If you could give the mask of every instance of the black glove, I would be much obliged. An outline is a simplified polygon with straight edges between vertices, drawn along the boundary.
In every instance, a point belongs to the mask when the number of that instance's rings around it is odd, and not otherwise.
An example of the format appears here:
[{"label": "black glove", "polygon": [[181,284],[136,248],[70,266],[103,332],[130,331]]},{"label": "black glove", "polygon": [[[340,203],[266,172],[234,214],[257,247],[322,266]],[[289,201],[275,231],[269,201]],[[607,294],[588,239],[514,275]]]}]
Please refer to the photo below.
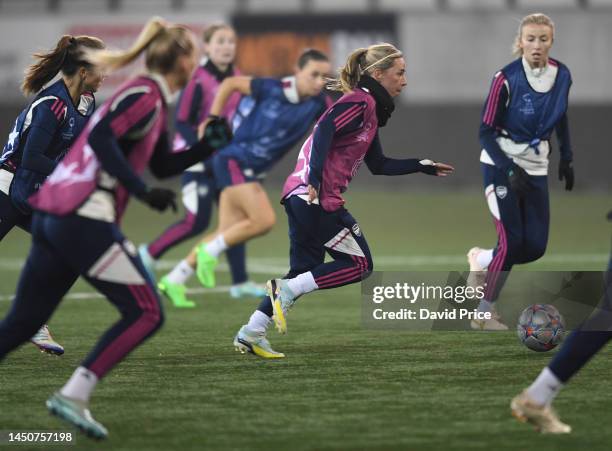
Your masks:
[{"label": "black glove", "polygon": [[424,159],[419,161],[419,165],[420,165],[419,171],[428,175],[436,175],[437,173],[437,169],[435,166],[435,162],[432,160],[428,159]]},{"label": "black glove", "polygon": [[607,219],[612,222],[612,210],[610,210],[607,215]]},{"label": "black glove", "polygon": [[565,178],[565,190],[571,191],[574,185],[574,173],[571,160],[564,160],[560,160],[558,174],[560,182]]},{"label": "black glove", "polygon": [[529,176],[525,170],[519,166],[514,163],[507,171],[507,175],[511,189],[519,196],[523,196],[527,194],[532,188],[530,181]]},{"label": "black glove", "polygon": [[204,131],[203,139],[212,147],[216,149],[222,148],[228,145],[231,141],[233,136],[231,128],[225,118],[212,115],[208,117],[210,119]]},{"label": "black glove", "polygon": [[177,206],[175,200],[176,194],[171,190],[163,188],[152,188],[147,190],[144,194],[140,196],[140,200],[141,200],[152,208],[158,211],[163,212],[170,206],[175,213],[177,210]]}]

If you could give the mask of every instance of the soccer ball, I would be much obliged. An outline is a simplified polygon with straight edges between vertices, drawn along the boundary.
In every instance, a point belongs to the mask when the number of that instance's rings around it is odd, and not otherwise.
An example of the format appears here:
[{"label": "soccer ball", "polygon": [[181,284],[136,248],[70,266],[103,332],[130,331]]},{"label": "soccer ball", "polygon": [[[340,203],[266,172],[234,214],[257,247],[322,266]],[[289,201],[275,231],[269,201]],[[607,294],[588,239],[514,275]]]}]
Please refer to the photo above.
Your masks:
[{"label": "soccer ball", "polygon": [[517,333],[520,341],[529,349],[539,352],[546,352],[556,347],[563,339],[565,328],[564,319],[556,308],[549,304],[536,304],[528,307],[522,312],[519,318],[517,328]]}]

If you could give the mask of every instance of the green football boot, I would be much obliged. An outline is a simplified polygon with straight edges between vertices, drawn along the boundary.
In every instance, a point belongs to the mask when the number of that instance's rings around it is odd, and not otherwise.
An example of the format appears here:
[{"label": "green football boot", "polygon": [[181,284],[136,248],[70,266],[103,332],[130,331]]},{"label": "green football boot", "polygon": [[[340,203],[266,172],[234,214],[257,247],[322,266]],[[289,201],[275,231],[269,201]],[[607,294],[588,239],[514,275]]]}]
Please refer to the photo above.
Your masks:
[{"label": "green football boot", "polygon": [[196,274],[201,284],[207,288],[214,288],[216,284],[215,277],[215,269],[218,263],[218,259],[210,254],[206,251],[206,244],[202,243],[197,247],[196,252],[197,265]]},{"label": "green football boot", "polygon": [[186,287],[184,284],[173,283],[169,281],[167,276],[163,276],[157,286],[161,293],[169,299],[175,307],[180,308],[194,308],[196,305],[196,303],[192,301],[187,299],[185,295]]}]

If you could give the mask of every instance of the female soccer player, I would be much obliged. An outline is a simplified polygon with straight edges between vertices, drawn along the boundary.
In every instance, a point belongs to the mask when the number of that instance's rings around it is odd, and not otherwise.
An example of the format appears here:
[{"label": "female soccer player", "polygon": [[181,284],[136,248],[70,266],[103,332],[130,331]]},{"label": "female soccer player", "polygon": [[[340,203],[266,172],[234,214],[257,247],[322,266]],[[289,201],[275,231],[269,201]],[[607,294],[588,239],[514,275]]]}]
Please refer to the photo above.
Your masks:
[{"label": "female soccer player", "polygon": [[162,325],[163,316],[159,299],[133,244],[126,239],[118,226],[130,196],[135,196],[152,208],[161,211],[175,207],[173,191],[148,187],[139,176],[148,164],[155,176],[162,177],[178,174],[229,141],[229,127],[222,121],[209,123],[203,139],[184,152],[171,155],[166,128],[167,102],[171,95],[186,85],[197,63],[195,38],[187,29],[154,19],[147,24],[131,50],[124,52],[100,51],[87,57],[97,65],[111,69],[121,68],[145,52],[146,74],[127,81],[94,115],[71,149],[30,202],[35,211],[32,224],[33,245],[18,284],[15,300],[7,316],[0,325],[0,359],[30,337],[51,315],[79,273],[108,299],[121,313],[121,318],[108,330],[62,389],[49,398],[46,405],[52,413],[80,428],[92,438],[106,438],[107,430],[93,419],[88,408],[89,397],[97,382]]},{"label": "female soccer player", "polygon": [[[266,330],[273,317],[279,332],[286,333],[286,312],[300,295],[319,289],[329,289],[361,281],[373,270],[372,258],[364,235],[358,223],[344,207],[342,195],[363,161],[373,174],[398,175],[422,172],[431,175],[446,176],[453,172],[452,166],[423,159],[391,159],[383,155],[378,129],[385,126],[394,109],[393,98],[399,95],[406,84],[404,59],[402,53],[391,44],[383,43],[355,50],[348,58],[339,79],[330,87],[345,93],[318,121],[313,132],[303,145],[294,171],[285,182],[282,201],[288,217],[290,244],[290,272],[283,278],[268,281],[268,294],[246,324],[239,331],[234,340],[235,347],[242,352],[250,352],[265,358],[281,358],[284,354],[274,351],[266,338]],[[326,251],[334,260],[324,263]]]},{"label": "female soccer player", "polygon": [[551,133],[556,129],[561,155],[558,173],[560,181],[565,179],[565,190],[572,190],[574,178],[567,114],[569,88],[572,82],[570,72],[565,65],[549,57],[554,37],[554,23],[545,14],[531,14],[522,19],[515,42],[515,54],[520,57],[495,74],[483,111],[480,129],[480,141],[482,148],[480,159],[484,177],[485,196],[497,229],[498,243],[494,249],[472,248],[468,253],[468,260],[476,282],[480,284],[486,280],[485,294],[479,305],[479,311],[493,313],[492,319],[471,321],[473,329],[506,330],[507,326],[501,322],[493,307],[506,278],[513,265],[535,261],[543,255],[547,245],[549,225],[549,201],[547,181]]},{"label": "female soccer player", "polygon": [[[551,406],[552,402],[560,391],[581,368],[612,339],[612,254],[605,275],[603,301],[596,311],[566,338],[561,348],[550,363],[527,389],[512,399],[511,404],[512,413],[519,421],[532,423],[541,433],[571,433],[571,427],[560,420]],[[612,221],[612,210],[607,215],[609,221]]]},{"label": "female soccer player", "polygon": [[268,78],[230,77],[222,83],[210,110],[211,118],[219,117],[233,94],[238,93],[251,97],[254,104],[251,111],[237,128],[232,143],[215,155],[211,164],[217,188],[220,192],[219,205],[219,219],[217,231],[208,237],[160,281],[159,287],[168,297],[181,292],[181,287],[195,272],[197,251],[197,275],[203,286],[210,287],[215,285],[214,271],[219,254],[231,247],[268,232],[275,223],[275,215],[268,197],[260,181],[265,177],[265,173],[307,132],[313,121],[323,113],[327,106],[327,97],[321,92],[330,66],[327,57],[319,51],[311,49],[302,53],[298,60],[295,75],[281,80]]},{"label": "female soccer player", "polygon": [[[203,35],[206,56],[181,94],[175,114],[175,132],[173,150],[177,152],[198,141],[197,128],[208,116],[211,105],[222,81],[231,76],[236,76],[240,72],[232,66],[236,52],[236,34],[231,26],[223,24],[207,27]],[[213,204],[218,198],[218,192],[215,185],[211,165],[201,162],[189,168],[182,176],[182,200],[187,212],[184,218],[171,226],[150,244],[139,246],[139,253],[146,267],[153,277],[155,264],[168,250],[186,240],[200,234],[207,228],[211,218]],[[248,296],[259,297],[266,293],[263,288],[247,280],[245,246],[241,244],[227,250],[227,256],[232,276],[233,285],[230,290],[230,295],[235,298]],[[240,100],[240,94],[236,92],[231,95],[220,115],[231,122]],[[184,294],[170,297],[176,307],[194,307],[195,303],[185,299]],[[172,288],[184,289],[183,284]]]},{"label": "female soccer player", "polygon": [[[84,127],[95,108],[94,93],[98,90],[103,80],[101,72],[83,58],[83,52],[88,49],[103,49],[104,43],[96,37],[63,35],[51,52],[33,54],[38,61],[27,69],[21,89],[25,95],[37,94],[17,118],[0,157],[0,242],[15,225],[26,231],[30,231],[32,212],[27,200],[53,170]],[[46,324],[30,340],[42,351],[58,355],[64,354],[64,348],[53,339]],[[43,89],[59,72],[62,76],[58,81]]]}]

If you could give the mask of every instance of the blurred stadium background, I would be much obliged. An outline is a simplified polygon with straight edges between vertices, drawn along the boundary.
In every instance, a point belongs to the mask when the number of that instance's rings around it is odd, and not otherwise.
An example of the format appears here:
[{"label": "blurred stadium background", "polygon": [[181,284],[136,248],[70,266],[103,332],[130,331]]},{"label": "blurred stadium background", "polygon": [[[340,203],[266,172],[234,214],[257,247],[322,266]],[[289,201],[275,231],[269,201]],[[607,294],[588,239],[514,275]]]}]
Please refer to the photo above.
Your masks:
[{"label": "blurred stadium background", "polygon": [[[200,30],[210,24],[221,21],[233,24],[239,34],[238,65],[248,75],[279,76],[291,72],[295,56],[305,47],[317,47],[330,53],[334,69],[342,64],[350,50],[379,41],[391,41],[405,52],[407,63],[408,86],[389,125],[382,133],[384,148],[391,155],[429,156],[456,164],[457,173],[442,185],[438,181],[414,178],[403,181],[409,189],[452,188],[478,188],[481,184],[477,135],[481,108],[494,72],[511,60],[510,49],[520,18],[529,12],[540,11],[550,14],[558,27],[552,55],[570,66],[574,81],[569,112],[575,158],[578,191],[611,191],[612,154],[609,150],[609,122],[612,115],[612,90],[609,86],[612,63],[609,55],[612,38],[612,0],[210,0],[0,0],[0,137],[6,137],[17,113],[25,101],[18,88],[31,54],[54,44],[62,33],[92,34],[102,38],[111,46],[128,46],[147,18],[155,14]],[[295,159],[289,156],[271,175],[271,183],[281,182]],[[122,78],[135,70],[134,66],[108,80],[102,94],[112,91]],[[389,186],[390,178],[378,177],[367,181],[379,186]],[[556,170],[557,155],[554,151],[552,169]],[[554,190],[561,184],[551,183]]]},{"label": "blurred stadium background", "polygon": [[[569,65],[574,79],[569,108],[577,182],[574,193],[566,193],[556,178],[558,152],[551,155],[551,235],[547,255],[527,269],[602,270],[608,257],[610,229],[603,216],[612,205],[612,157],[609,134],[612,106],[610,45],[612,41],[612,0],[0,0],[0,139],[4,140],[25,101],[18,87],[33,52],[51,47],[62,33],[91,34],[103,38],[109,46],[128,47],[149,16],[158,15],[200,30],[215,22],[231,22],[239,34],[238,65],[248,75],[281,76],[291,72],[295,56],[305,47],[317,47],[330,53],[335,68],[342,64],[349,50],[379,41],[392,41],[405,52],[409,84],[388,127],[382,130],[383,147],[389,155],[425,156],[456,165],[456,174],[444,180],[418,175],[399,178],[370,176],[364,167],[352,184],[347,203],[368,237],[377,270],[466,270],[465,253],[471,245],[493,245],[496,236],[481,191],[478,132],[481,108],[494,72],[511,60],[511,46],[520,18],[531,12],[544,11],[556,21],[557,33],[552,55]],[[508,400],[529,382],[550,357],[520,348],[513,332],[499,334],[380,332],[362,330],[358,286],[314,293],[291,314],[289,336],[271,335],[272,343],[290,357],[281,363],[236,357],[231,347],[231,336],[254,309],[255,302],[232,302],[226,293],[203,293],[192,280],[192,297],[201,304],[193,311],[167,309],[166,327],[111,374],[92,402],[94,414],[111,429],[111,441],[95,449],[296,449],[509,449],[609,449],[612,382],[599,376],[610,371],[610,351],[592,363],[559,399],[558,409],[577,431],[570,438],[540,437],[509,418]],[[98,297],[81,280],[53,318],[50,327],[68,351],[61,359],[45,358],[29,345],[10,356],[0,370],[0,429],[57,429],[60,424],[43,409],[44,399],[62,384],[116,312]],[[249,266],[255,281],[284,273],[287,263],[287,230],[285,217],[276,201],[281,184],[296,160],[293,151],[272,171],[266,183],[279,219],[273,233],[248,244]],[[0,245],[0,318],[7,309],[29,246],[29,236],[15,229]],[[156,214],[134,201],[123,225],[127,236],[137,243],[152,239],[177,216]],[[101,98],[139,68],[134,67],[107,80]],[[180,259],[190,246],[186,244],[170,251],[168,260]],[[76,449],[93,449],[86,439],[80,438]],[[227,285],[229,277],[225,271],[219,283]],[[178,189],[178,178],[168,183]]]}]

